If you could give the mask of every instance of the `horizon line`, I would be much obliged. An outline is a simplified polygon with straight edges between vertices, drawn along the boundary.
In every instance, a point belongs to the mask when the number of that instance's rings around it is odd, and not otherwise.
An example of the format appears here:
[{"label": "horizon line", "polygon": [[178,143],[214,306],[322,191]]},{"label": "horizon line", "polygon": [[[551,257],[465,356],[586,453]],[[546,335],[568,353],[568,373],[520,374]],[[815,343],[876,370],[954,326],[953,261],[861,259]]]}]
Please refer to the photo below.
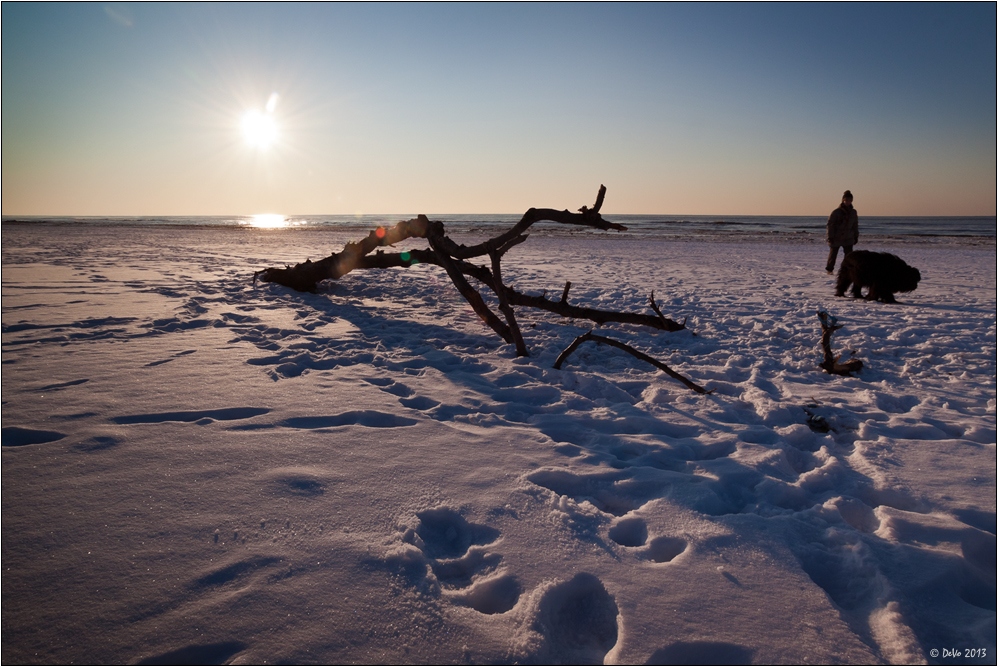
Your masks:
[{"label": "horizon line", "polygon": [[[259,215],[273,215],[269,212],[262,213],[162,214],[40,214],[29,213],[21,214],[0,213],[0,219],[17,218],[101,218],[105,219],[126,218],[136,219],[151,218],[247,218]],[[363,213],[306,213],[278,214],[287,218],[330,217],[350,217],[359,218],[367,216],[410,218],[418,215],[433,216],[523,216],[524,212],[473,212],[451,213],[383,213],[367,212]],[[827,214],[792,214],[682,213],[621,213],[610,214],[606,217],[652,217],[656,216],[671,217],[806,217],[827,217]],[[862,214],[861,218],[998,218],[998,213],[988,214],[938,214],[934,215],[878,214]]]}]

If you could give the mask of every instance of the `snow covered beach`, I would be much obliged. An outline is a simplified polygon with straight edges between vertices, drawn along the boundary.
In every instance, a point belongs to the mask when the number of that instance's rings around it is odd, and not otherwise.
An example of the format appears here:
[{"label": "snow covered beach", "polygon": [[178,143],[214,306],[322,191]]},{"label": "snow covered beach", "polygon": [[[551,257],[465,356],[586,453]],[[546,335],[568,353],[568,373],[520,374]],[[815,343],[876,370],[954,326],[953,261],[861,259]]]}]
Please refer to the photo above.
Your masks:
[{"label": "snow covered beach", "polygon": [[[919,289],[890,306],[834,297],[823,245],[809,241],[659,240],[607,234],[538,233],[506,257],[507,278],[520,290],[559,292],[569,279],[576,304],[642,312],[653,289],[667,317],[688,320],[689,331],[667,333],[616,324],[599,329],[661,360],[715,393],[703,397],[623,352],[587,343],[555,371],[554,358],[589,325],[541,313],[520,313],[531,357],[519,358],[480,322],[437,266],[353,273],[315,295],[250,282],[253,269],[323,256],[358,235],[334,230],[3,225],[3,659],[4,663],[134,662],[335,663],[885,663],[992,664],[995,658],[996,257],[993,239],[980,243],[861,241],[861,248],[896,252],[923,273]],[[844,324],[831,343],[865,361],[858,378],[831,377],[820,370],[818,308]]]}]

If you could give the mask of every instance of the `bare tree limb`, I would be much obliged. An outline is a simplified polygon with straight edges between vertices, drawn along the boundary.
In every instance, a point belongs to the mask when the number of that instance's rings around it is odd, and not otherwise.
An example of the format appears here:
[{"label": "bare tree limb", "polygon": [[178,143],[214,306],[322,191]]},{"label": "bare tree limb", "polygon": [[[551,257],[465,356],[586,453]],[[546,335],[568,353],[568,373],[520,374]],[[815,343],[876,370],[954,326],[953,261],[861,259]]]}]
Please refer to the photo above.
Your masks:
[{"label": "bare tree limb", "polygon": [[[684,329],[685,327],[686,319],[685,317],[682,323],[677,323],[664,316],[657,303],[654,296],[654,291],[652,291],[649,297],[650,306],[660,320],[664,324],[663,328],[670,331]],[[696,335],[694,332],[692,335]]]},{"label": "bare tree limb", "polygon": [[663,363],[645,354],[626,344],[616,340],[594,334],[590,331],[576,338],[559,356],[554,365],[554,369],[560,369],[566,358],[583,343],[590,340],[599,343],[607,344],[627,352],[633,356],[658,368],[670,376],[679,381],[697,393],[704,394],[710,394],[713,390],[708,390],[686,378]]},{"label": "bare tree limb", "polygon": [[566,283],[559,303],[567,303],[569,291],[572,285],[571,281],[566,281]]},{"label": "bare tree limb", "polygon": [[634,313],[602,310],[572,305],[561,301],[552,301],[541,295],[528,295],[513,291],[509,296],[512,305],[536,308],[557,314],[567,318],[586,319],[598,324],[604,324],[613,322],[646,326],[651,328],[673,332],[685,329],[684,325],[667,318],[664,322],[656,316],[642,313]]},{"label": "bare tree limb", "polygon": [[477,315],[508,343],[513,343],[514,339],[508,325],[502,322],[487,306],[479,293],[469,284],[464,275],[451,257],[440,249],[441,241],[441,235],[432,234],[427,238],[440,261],[440,265],[445,269],[455,286],[461,294],[472,306]]},{"label": "bare tree limb", "polygon": [[[570,318],[587,319],[597,324],[613,322],[636,324],[669,331],[684,330],[685,325],[666,318],[651,298],[654,315],[601,310],[575,306],[568,303],[568,294],[572,284],[567,281],[560,301],[525,294],[505,285],[502,278],[501,259],[512,248],[528,239],[526,230],[537,222],[546,221],[611,230],[626,230],[625,226],[603,220],[599,212],[604,200],[606,189],[602,184],[593,208],[582,207],[579,213],[549,209],[530,208],[517,224],[503,234],[471,247],[456,244],[445,234],[444,225],[421,215],[388,228],[380,227],[358,242],[346,244],[342,250],[316,262],[309,260],[291,267],[263,269],[254,273],[254,281],[273,282],[301,291],[314,292],[321,281],[339,278],[356,269],[406,267],[420,263],[430,263],[443,267],[459,292],[469,303],[481,319],[505,341],[516,346],[518,356],[526,356],[528,352],[515,316],[514,306],[536,308]],[[398,243],[409,238],[426,238],[431,248],[397,253],[385,253],[378,248]],[[488,306],[480,293],[467,281],[471,276],[496,294],[505,323]],[[466,260],[485,255],[490,256],[491,268],[473,264]]]},{"label": "bare tree limb", "polygon": [[401,221],[391,228],[379,227],[359,242],[346,244],[340,253],[335,253],[317,262],[306,261],[292,267],[263,269],[254,273],[254,283],[258,279],[264,282],[274,282],[299,291],[314,292],[318,283],[327,279],[337,279],[364,264],[363,258],[378,247],[392,245],[413,237],[426,238],[431,230],[438,230],[442,236],[443,230],[442,223],[429,221],[425,215],[420,215],[416,218],[406,221]]},{"label": "bare tree limb", "polygon": [[508,300],[506,286],[502,283],[500,260],[501,256],[499,250],[494,249],[489,252],[492,261],[493,283],[492,287],[498,298],[500,311],[505,316],[512,339],[517,351],[517,356],[528,356],[528,352],[520,330],[516,320],[514,311]]}]

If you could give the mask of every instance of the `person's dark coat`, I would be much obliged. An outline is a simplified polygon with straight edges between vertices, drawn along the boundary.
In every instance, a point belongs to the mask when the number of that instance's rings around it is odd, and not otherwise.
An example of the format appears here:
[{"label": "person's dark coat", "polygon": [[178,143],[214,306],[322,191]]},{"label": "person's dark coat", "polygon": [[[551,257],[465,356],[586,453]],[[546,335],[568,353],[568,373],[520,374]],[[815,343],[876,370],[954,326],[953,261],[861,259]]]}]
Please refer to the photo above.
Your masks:
[{"label": "person's dark coat", "polygon": [[843,204],[833,211],[829,217],[827,224],[827,239],[829,246],[836,247],[845,246],[850,247],[855,245],[858,241],[858,215],[856,210],[851,206]]}]

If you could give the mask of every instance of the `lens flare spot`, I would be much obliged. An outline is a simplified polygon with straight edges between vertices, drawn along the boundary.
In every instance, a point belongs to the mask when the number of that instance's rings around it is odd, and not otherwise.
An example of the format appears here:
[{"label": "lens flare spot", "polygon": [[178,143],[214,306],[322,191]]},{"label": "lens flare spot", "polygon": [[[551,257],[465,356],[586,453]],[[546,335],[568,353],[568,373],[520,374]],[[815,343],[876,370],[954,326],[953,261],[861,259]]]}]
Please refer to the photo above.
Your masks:
[{"label": "lens flare spot", "polygon": [[401,252],[400,257],[403,262],[407,262],[407,263],[411,261],[411,254],[408,252]]},{"label": "lens flare spot", "polygon": [[386,230],[382,227],[378,227],[375,231],[375,235],[380,239],[384,238],[386,234]]},{"label": "lens flare spot", "polygon": [[280,98],[279,94],[277,92],[273,92],[268,99],[265,109],[267,114],[273,114],[276,108]]}]

